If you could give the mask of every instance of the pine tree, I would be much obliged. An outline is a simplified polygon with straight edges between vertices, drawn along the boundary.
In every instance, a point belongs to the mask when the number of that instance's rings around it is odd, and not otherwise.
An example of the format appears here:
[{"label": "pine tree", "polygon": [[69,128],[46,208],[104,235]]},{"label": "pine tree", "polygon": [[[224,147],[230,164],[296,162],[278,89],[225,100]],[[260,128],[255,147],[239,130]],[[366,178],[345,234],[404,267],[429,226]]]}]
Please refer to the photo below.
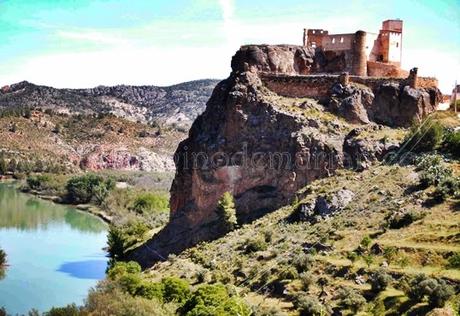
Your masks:
[{"label": "pine tree", "polygon": [[235,206],[234,199],[231,193],[225,192],[222,196],[218,203],[217,212],[219,218],[224,228],[227,232],[233,230],[237,223],[236,211]]}]

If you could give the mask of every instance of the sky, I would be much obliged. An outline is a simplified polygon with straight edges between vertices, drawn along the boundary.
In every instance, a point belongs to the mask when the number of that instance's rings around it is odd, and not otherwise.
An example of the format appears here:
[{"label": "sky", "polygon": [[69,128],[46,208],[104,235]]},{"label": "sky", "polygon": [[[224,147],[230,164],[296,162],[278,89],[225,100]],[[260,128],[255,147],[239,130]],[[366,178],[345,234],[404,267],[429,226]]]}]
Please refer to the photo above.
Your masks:
[{"label": "sky", "polygon": [[460,0],[391,0],[385,1],[351,0],[347,2],[339,0],[110,0],[0,0],[0,86],[25,80],[35,83],[57,87],[80,88],[101,85],[129,84],[138,85],[168,85],[191,80],[208,78],[223,79],[229,75],[231,57],[242,44],[302,44],[303,28],[326,28],[332,33],[350,33],[360,29],[377,33],[383,20],[397,18],[404,20],[402,68],[407,69],[417,66],[421,75],[438,77],[443,93],[450,93],[456,80],[460,81]]}]

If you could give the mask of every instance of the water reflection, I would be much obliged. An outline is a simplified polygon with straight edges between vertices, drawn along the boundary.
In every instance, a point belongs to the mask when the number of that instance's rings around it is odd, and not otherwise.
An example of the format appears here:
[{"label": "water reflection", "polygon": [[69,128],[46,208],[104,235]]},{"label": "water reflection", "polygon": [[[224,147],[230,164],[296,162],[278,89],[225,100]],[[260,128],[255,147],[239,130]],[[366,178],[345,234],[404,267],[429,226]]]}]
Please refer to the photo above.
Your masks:
[{"label": "water reflection", "polygon": [[27,195],[19,192],[11,186],[4,185],[0,185],[0,228],[15,228],[22,231],[27,230],[47,229],[48,225],[63,222],[69,224],[71,228],[81,231],[99,233],[106,229],[105,225],[100,221],[96,221],[92,218],[74,209],[55,204],[51,202],[40,200],[39,198]]},{"label": "water reflection", "polygon": [[81,279],[88,279],[99,280],[104,278],[107,265],[107,260],[85,260],[87,261],[67,262],[62,264],[57,271],[65,273],[73,277]]}]

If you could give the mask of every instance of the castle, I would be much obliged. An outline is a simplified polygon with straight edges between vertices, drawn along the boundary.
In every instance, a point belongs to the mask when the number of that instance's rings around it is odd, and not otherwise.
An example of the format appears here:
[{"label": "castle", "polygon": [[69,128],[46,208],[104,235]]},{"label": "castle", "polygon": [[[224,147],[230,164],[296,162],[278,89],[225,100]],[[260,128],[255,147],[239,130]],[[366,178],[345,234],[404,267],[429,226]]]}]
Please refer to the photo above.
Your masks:
[{"label": "castle", "polygon": [[359,31],[354,33],[338,34],[329,34],[328,30],[318,29],[304,29],[303,42],[304,47],[312,48],[321,50],[328,61],[333,61],[341,71],[350,73],[351,75],[381,77],[405,77],[409,74],[401,68],[402,42],[402,33],[403,21],[398,19],[396,20],[387,20],[382,23],[382,27],[378,34],[369,32]]}]

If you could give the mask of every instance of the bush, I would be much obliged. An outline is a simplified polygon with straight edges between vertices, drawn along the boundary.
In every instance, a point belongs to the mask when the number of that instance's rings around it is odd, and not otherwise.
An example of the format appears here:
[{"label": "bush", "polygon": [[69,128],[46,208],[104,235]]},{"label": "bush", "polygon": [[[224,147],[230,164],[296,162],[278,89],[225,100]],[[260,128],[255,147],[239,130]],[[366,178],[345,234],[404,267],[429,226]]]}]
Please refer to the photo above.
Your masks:
[{"label": "bush", "polygon": [[141,272],[141,268],[139,264],[137,262],[131,261],[129,262],[116,262],[108,271],[108,277],[113,280],[116,280],[123,276],[127,274],[137,274]]},{"label": "bush", "polygon": [[306,254],[302,254],[298,256],[293,260],[293,264],[299,273],[301,273],[310,270],[315,260],[313,256],[311,255]]},{"label": "bush", "polygon": [[248,305],[237,297],[230,297],[230,296],[226,288],[221,284],[215,284],[211,285],[205,285],[201,286],[196,290],[179,311],[179,315],[194,316],[248,316],[252,314],[252,312]]},{"label": "bush", "polygon": [[161,282],[164,288],[163,297],[164,301],[169,302],[174,302],[182,304],[190,297],[191,293],[190,286],[187,281],[180,279],[176,277],[170,277],[168,278],[164,278]]},{"label": "bush", "polygon": [[2,154],[0,157],[0,174],[4,175],[6,174],[8,170],[7,169],[7,163],[4,157],[3,156]]},{"label": "bush", "polygon": [[399,212],[389,216],[387,219],[389,228],[394,229],[398,229],[409,226],[409,225],[418,220],[422,219],[424,215],[415,213],[413,212]]},{"label": "bush", "polygon": [[419,181],[421,186],[426,188],[432,185],[436,186],[446,178],[452,176],[452,170],[441,163],[440,165],[432,165],[425,169],[420,173],[420,177]]},{"label": "bush", "polygon": [[[460,269],[460,253],[458,252],[452,255],[448,258],[448,264],[449,268],[455,268]],[[0,257],[0,264],[1,262],[1,255]]]},{"label": "bush", "polygon": [[82,315],[81,310],[81,309],[74,304],[70,304],[65,307],[54,307],[49,310],[50,311],[44,313],[43,315],[46,316],[77,316]]},{"label": "bush", "polygon": [[365,298],[360,294],[356,291],[350,288],[342,288],[338,290],[338,292],[336,298],[338,301],[338,306],[343,309],[349,309],[355,314],[361,309],[366,302]]},{"label": "bush", "polygon": [[294,280],[300,277],[297,271],[294,267],[289,266],[289,267],[284,268],[279,274],[279,279],[282,280]]},{"label": "bush", "polygon": [[421,170],[425,170],[432,166],[437,166],[442,165],[444,161],[442,156],[438,154],[423,154],[415,159],[415,162],[416,170],[420,171]]},{"label": "bush", "polygon": [[259,251],[263,251],[267,249],[268,246],[264,239],[257,237],[258,238],[254,238],[246,240],[245,247],[245,252],[247,253],[251,253]]},{"label": "bush", "polygon": [[444,128],[439,122],[434,121],[430,119],[428,119],[421,123],[422,124],[413,125],[408,133],[405,138],[402,146],[408,151],[419,152],[427,152],[432,151],[439,147],[442,141]]},{"label": "bush", "polygon": [[133,221],[121,226],[110,225],[108,233],[108,251],[110,256],[115,259],[119,260],[123,258],[125,253],[129,248],[138,243],[144,240],[145,235],[150,229],[145,223],[138,221]]},{"label": "bush", "polygon": [[317,298],[312,296],[306,295],[300,295],[295,298],[295,299],[293,303],[295,308],[298,310],[300,316],[319,316],[326,315],[327,313],[327,309],[321,304]]},{"label": "bush", "polygon": [[144,193],[137,196],[133,203],[132,209],[139,214],[144,214],[149,213],[169,211],[169,199],[167,194],[155,193]]},{"label": "bush", "polygon": [[460,179],[459,177],[447,176],[442,179],[436,187],[436,188],[433,195],[434,198],[440,201],[444,201],[445,200],[449,197],[459,197],[460,195]]},{"label": "bush", "polygon": [[2,249],[0,249],[0,268],[6,265],[7,260],[7,256],[4,250]]},{"label": "bush", "polygon": [[448,130],[446,130],[444,134],[443,149],[445,151],[450,153],[454,156],[458,158],[460,157],[460,131]]},{"label": "bush", "polygon": [[436,307],[442,307],[449,298],[454,295],[454,291],[453,287],[447,284],[444,280],[440,280],[432,278],[429,278],[424,275],[420,274],[413,278],[409,283],[409,287],[406,288],[407,293],[406,293],[409,298],[417,302],[421,302],[423,299],[427,298],[431,306]]},{"label": "bush", "polygon": [[136,295],[149,299],[156,299],[160,302],[163,302],[164,290],[164,286],[162,283],[158,283],[150,282],[143,281],[139,286],[137,289]]},{"label": "bush", "polygon": [[370,236],[366,236],[361,240],[360,245],[364,247],[364,248],[368,248],[372,242],[372,238],[371,240]]},{"label": "bush", "polygon": [[50,181],[50,177],[47,175],[38,175],[34,176],[29,176],[26,181],[29,188],[33,190],[40,190],[45,188],[47,187],[46,183]]},{"label": "bush", "polygon": [[225,192],[222,196],[220,200],[218,201],[217,212],[218,217],[225,231],[230,231],[234,229],[237,224],[236,210],[233,196],[229,192]]},{"label": "bush", "polygon": [[124,291],[132,295],[135,295],[143,282],[141,277],[139,273],[128,273],[123,275],[117,280],[119,285],[120,285],[123,290]]},{"label": "bush", "polygon": [[140,296],[133,296],[122,291],[116,283],[105,281],[101,281],[95,289],[91,289],[85,302],[84,311],[84,315],[124,315],[129,316],[133,315],[140,316],[172,316],[176,314],[173,311],[173,306],[165,305],[162,304],[155,299],[146,299]]},{"label": "bush", "polygon": [[370,285],[371,283],[371,288],[374,293],[378,293],[386,289],[393,279],[392,278],[385,270],[381,269],[372,274],[369,279]]},{"label": "bush", "polygon": [[93,198],[97,199],[97,202],[100,203],[104,200],[110,190],[112,190],[115,186],[114,182],[110,179],[105,180],[103,177],[92,174],[86,174],[86,175],[74,177],[70,179],[67,183],[66,187],[69,201],[73,203],[86,203],[90,202]]}]

